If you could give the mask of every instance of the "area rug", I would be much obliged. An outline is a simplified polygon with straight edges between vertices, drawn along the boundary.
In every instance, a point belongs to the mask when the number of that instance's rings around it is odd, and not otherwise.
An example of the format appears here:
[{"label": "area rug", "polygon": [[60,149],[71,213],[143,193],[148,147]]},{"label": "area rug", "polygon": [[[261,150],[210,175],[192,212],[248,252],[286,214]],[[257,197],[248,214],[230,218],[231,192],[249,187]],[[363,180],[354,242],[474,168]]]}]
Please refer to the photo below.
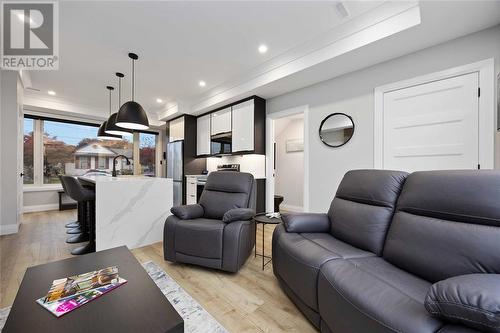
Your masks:
[{"label": "area rug", "polygon": [[[184,332],[189,333],[228,333],[228,331],[221,325],[171,277],[157,265],[152,260],[142,264],[144,268],[168,300],[184,320]],[[0,309],[0,333],[4,325],[10,311],[10,307]]]}]

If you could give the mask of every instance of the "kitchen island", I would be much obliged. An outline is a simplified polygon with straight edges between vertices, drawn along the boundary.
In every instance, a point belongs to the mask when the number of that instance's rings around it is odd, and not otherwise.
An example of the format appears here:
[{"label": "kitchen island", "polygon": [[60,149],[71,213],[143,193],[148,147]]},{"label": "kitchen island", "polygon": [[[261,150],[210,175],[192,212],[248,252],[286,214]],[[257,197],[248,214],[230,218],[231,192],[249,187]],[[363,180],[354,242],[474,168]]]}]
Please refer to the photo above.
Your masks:
[{"label": "kitchen island", "polygon": [[81,176],[77,178],[83,183],[95,187],[96,213],[95,219],[96,251],[99,251],[124,245],[131,249],[155,243],[161,241],[163,237],[163,225],[170,212],[173,202],[173,186],[172,179],[140,176],[121,176],[117,177],[103,176]]}]

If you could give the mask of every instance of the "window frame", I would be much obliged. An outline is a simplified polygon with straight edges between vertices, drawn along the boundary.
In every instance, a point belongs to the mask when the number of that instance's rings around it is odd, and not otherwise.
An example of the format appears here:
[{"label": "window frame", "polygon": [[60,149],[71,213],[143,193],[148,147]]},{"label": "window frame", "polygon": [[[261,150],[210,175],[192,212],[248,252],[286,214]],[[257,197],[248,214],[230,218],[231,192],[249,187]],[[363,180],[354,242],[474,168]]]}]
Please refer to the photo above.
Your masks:
[{"label": "window frame", "polygon": [[[61,118],[51,116],[41,115],[35,113],[25,112],[24,118],[33,120],[33,178],[34,180],[32,184],[23,184],[23,191],[29,192],[34,191],[59,190],[62,188],[61,184],[50,184],[44,183],[44,174],[43,176],[44,161],[43,150],[44,152],[43,133],[43,121],[51,121],[70,124],[99,127],[100,123],[82,120],[70,119],[61,117]],[[162,177],[161,142],[162,142],[160,130],[146,130],[142,131],[133,131],[133,160],[138,162],[140,158],[139,151],[139,133],[153,134],[155,137],[156,158],[155,169],[156,177]],[[140,163],[134,163],[134,175],[140,175]],[[111,167],[111,162],[106,160],[105,164]],[[98,157],[96,162],[97,166],[99,161]],[[107,157],[102,157],[106,159]]]}]

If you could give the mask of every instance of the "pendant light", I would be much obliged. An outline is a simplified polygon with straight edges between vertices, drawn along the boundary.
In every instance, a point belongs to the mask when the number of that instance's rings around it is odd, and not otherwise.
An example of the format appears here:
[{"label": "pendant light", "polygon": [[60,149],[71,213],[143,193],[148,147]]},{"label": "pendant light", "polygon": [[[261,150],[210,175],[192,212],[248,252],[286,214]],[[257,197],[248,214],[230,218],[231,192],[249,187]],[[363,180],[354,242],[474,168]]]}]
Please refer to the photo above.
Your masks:
[{"label": "pendant light", "polygon": [[[118,140],[122,140],[122,137],[118,135],[114,135],[106,133],[105,131],[107,123],[107,121],[104,121],[99,128],[97,137],[99,138],[97,139],[108,140],[113,140],[117,141]],[[110,86],[105,87],[109,90],[109,111],[110,115],[112,110],[111,105],[111,94],[113,89],[114,91],[114,87]]]},{"label": "pendant light", "polygon": [[116,120],[116,125],[123,128],[137,130],[143,130],[149,128],[149,123],[147,115],[145,111],[142,106],[138,103],[134,101],[135,70],[134,65],[135,62],[138,58],[137,54],[129,53],[128,55],[132,60],[132,100],[127,102],[120,107]]},{"label": "pendant light", "polygon": [[[111,114],[107,122],[106,129],[106,133],[114,135],[128,135],[132,133],[132,131],[117,126],[116,123],[117,116],[117,112],[116,112],[112,114]],[[116,75],[118,78],[118,108],[120,108],[121,104],[121,80],[124,76],[124,74],[117,72]]]}]

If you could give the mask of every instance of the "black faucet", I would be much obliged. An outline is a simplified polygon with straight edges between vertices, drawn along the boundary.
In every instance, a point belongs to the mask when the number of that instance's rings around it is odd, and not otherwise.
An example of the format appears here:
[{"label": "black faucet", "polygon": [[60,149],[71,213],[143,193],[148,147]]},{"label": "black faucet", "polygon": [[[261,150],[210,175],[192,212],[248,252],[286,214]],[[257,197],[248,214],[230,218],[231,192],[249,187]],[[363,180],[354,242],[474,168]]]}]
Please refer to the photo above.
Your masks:
[{"label": "black faucet", "polygon": [[116,155],[113,160],[113,164],[112,177],[117,177],[116,164],[116,159],[120,157],[122,157],[126,159],[127,165],[130,165],[130,162],[128,158],[124,155]]}]

